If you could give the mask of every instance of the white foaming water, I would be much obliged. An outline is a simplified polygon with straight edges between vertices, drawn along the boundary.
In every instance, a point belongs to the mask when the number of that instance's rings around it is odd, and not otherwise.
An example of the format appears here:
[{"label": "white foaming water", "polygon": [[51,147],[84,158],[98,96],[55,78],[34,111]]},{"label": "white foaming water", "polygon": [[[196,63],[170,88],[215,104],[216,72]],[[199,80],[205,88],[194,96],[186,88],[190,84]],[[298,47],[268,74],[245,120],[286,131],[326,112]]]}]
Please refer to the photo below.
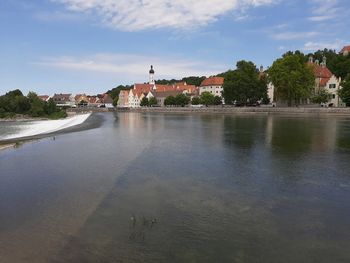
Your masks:
[{"label": "white foaming water", "polygon": [[22,125],[18,125],[18,131],[14,134],[8,135],[4,137],[0,136],[0,140],[18,139],[20,138],[38,135],[51,133],[81,124],[85,122],[87,118],[92,114],[90,113],[84,114],[71,117],[65,119],[57,120],[49,120],[41,121],[27,122]]}]

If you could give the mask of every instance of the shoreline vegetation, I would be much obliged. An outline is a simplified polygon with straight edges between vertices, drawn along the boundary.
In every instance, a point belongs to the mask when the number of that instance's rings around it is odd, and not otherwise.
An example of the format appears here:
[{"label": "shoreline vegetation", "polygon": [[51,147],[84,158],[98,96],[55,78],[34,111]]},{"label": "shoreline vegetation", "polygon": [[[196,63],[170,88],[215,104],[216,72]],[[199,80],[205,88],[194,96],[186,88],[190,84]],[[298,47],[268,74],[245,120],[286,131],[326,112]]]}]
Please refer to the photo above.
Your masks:
[{"label": "shoreline vegetation", "polygon": [[32,118],[51,119],[59,119],[66,118],[67,116],[66,112],[57,107],[55,103],[52,98],[47,101],[42,100],[37,94],[33,92],[29,92],[27,96],[24,96],[22,92],[18,89],[6,93],[5,95],[0,96],[0,120],[14,120],[18,119],[25,120],[31,120]]}]

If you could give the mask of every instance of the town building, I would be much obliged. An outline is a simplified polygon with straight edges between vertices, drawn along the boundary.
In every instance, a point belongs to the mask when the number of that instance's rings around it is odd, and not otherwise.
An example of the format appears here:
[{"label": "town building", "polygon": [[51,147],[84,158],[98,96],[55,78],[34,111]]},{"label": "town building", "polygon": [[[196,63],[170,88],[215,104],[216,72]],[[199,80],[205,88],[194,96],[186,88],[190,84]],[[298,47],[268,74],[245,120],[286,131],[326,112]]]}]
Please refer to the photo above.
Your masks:
[{"label": "town building", "polygon": [[[313,94],[317,94],[323,90],[330,94],[330,98],[328,102],[323,106],[332,107],[345,107],[346,105],[342,101],[338,94],[341,87],[341,78],[337,78],[329,69],[328,70],[326,57],[323,57],[323,61],[321,63],[317,60],[314,61],[313,57],[310,57],[308,63],[312,68],[314,73],[315,79],[315,83],[314,90]],[[267,87],[268,91],[268,96],[270,101],[273,105],[284,106],[288,104],[276,97],[276,91],[274,85],[270,82]],[[300,105],[310,105],[311,103],[310,98],[304,99],[297,103]]]},{"label": "town building", "polygon": [[77,94],[74,96],[75,102],[76,105],[83,103],[87,105],[89,100],[87,95],[85,94]]},{"label": "town building", "polygon": [[38,98],[42,100],[43,101],[47,101],[51,98],[50,97],[49,95],[38,95]]},{"label": "town building", "polygon": [[88,105],[90,107],[99,107],[101,104],[100,98],[97,96],[92,96],[88,95],[87,97],[88,101],[87,99]]},{"label": "town building", "polygon": [[319,93],[321,90],[325,90],[326,92],[330,94],[330,100],[327,102],[327,106],[342,107],[346,106],[345,105],[341,100],[338,94],[338,93],[341,88],[340,83],[341,85],[341,78],[337,78],[328,68],[326,62],[326,57],[323,57],[323,60],[320,64],[318,60],[314,61],[312,57],[310,57],[309,60],[309,65],[313,66],[314,73],[315,77],[315,94]]},{"label": "town building", "polygon": [[350,45],[344,47],[343,48],[340,52],[340,54],[345,55],[343,56],[348,56],[350,53]]},{"label": "town building", "polygon": [[185,82],[181,82],[167,85],[161,84],[156,84],[154,76],[155,72],[152,65],[149,74],[149,83],[141,84],[134,84],[133,88],[129,90],[121,90],[119,94],[118,103],[117,107],[122,108],[136,108],[140,107],[141,102],[144,97],[147,97],[149,100],[152,96],[156,98],[158,102],[158,106],[164,106],[164,101],[167,96],[171,96],[168,94],[185,94],[191,97],[199,95],[199,89],[194,85],[189,85]]},{"label": "town building", "polygon": [[222,97],[223,90],[224,78],[222,77],[209,77],[202,81],[202,82],[199,88],[199,95],[200,95],[204,92],[208,92],[216,96]]},{"label": "town building", "polygon": [[100,106],[102,106],[107,108],[111,108],[115,107],[113,105],[113,100],[111,96],[109,94],[105,93],[101,95],[99,99],[100,101]]},{"label": "town building", "polygon": [[59,93],[61,94],[54,94],[54,96],[52,98],[54,102],[55,102],[58,107],[71,107],[75,106],[75,99],[73,95],[71,94],[65,94]]}]

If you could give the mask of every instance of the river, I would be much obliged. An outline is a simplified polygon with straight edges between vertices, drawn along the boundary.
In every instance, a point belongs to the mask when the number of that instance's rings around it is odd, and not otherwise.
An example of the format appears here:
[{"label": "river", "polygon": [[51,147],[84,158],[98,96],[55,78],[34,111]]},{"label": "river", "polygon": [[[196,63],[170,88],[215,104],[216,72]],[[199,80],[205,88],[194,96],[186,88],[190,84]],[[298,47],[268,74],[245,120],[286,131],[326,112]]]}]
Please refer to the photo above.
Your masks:
[{"label": "river", "polygon": [[338,117],[291,117],[276,115],[248,115],[129,113],[96,114],[92,117],[104,120],[92,129],[78,129],[73,132],[60,134],[25,143],[21,147],[0,152],[0,262],[192,262],[265,262],[269,263],[322,262],[350,262],[350,119]]}]

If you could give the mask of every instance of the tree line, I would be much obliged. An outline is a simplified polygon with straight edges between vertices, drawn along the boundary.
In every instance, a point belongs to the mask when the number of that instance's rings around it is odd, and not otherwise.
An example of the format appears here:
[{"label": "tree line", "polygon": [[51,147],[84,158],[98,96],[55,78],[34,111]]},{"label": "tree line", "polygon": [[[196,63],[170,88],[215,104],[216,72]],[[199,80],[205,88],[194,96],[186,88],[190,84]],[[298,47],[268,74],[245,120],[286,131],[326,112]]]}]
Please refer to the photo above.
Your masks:
[{"label": "tree line", "polygon": [[63,118],[67,116],[65,112],[58,108],[51,97],[48,101],[44,101],[38,97],[36,93],[30,91],[27,96],[24,96],[22,92],[18,89],[9,92],[4,95],[0,96],[0,118],[11,118],[17,115],[25,115],[33,117],[43,117],[53,119]]}]

